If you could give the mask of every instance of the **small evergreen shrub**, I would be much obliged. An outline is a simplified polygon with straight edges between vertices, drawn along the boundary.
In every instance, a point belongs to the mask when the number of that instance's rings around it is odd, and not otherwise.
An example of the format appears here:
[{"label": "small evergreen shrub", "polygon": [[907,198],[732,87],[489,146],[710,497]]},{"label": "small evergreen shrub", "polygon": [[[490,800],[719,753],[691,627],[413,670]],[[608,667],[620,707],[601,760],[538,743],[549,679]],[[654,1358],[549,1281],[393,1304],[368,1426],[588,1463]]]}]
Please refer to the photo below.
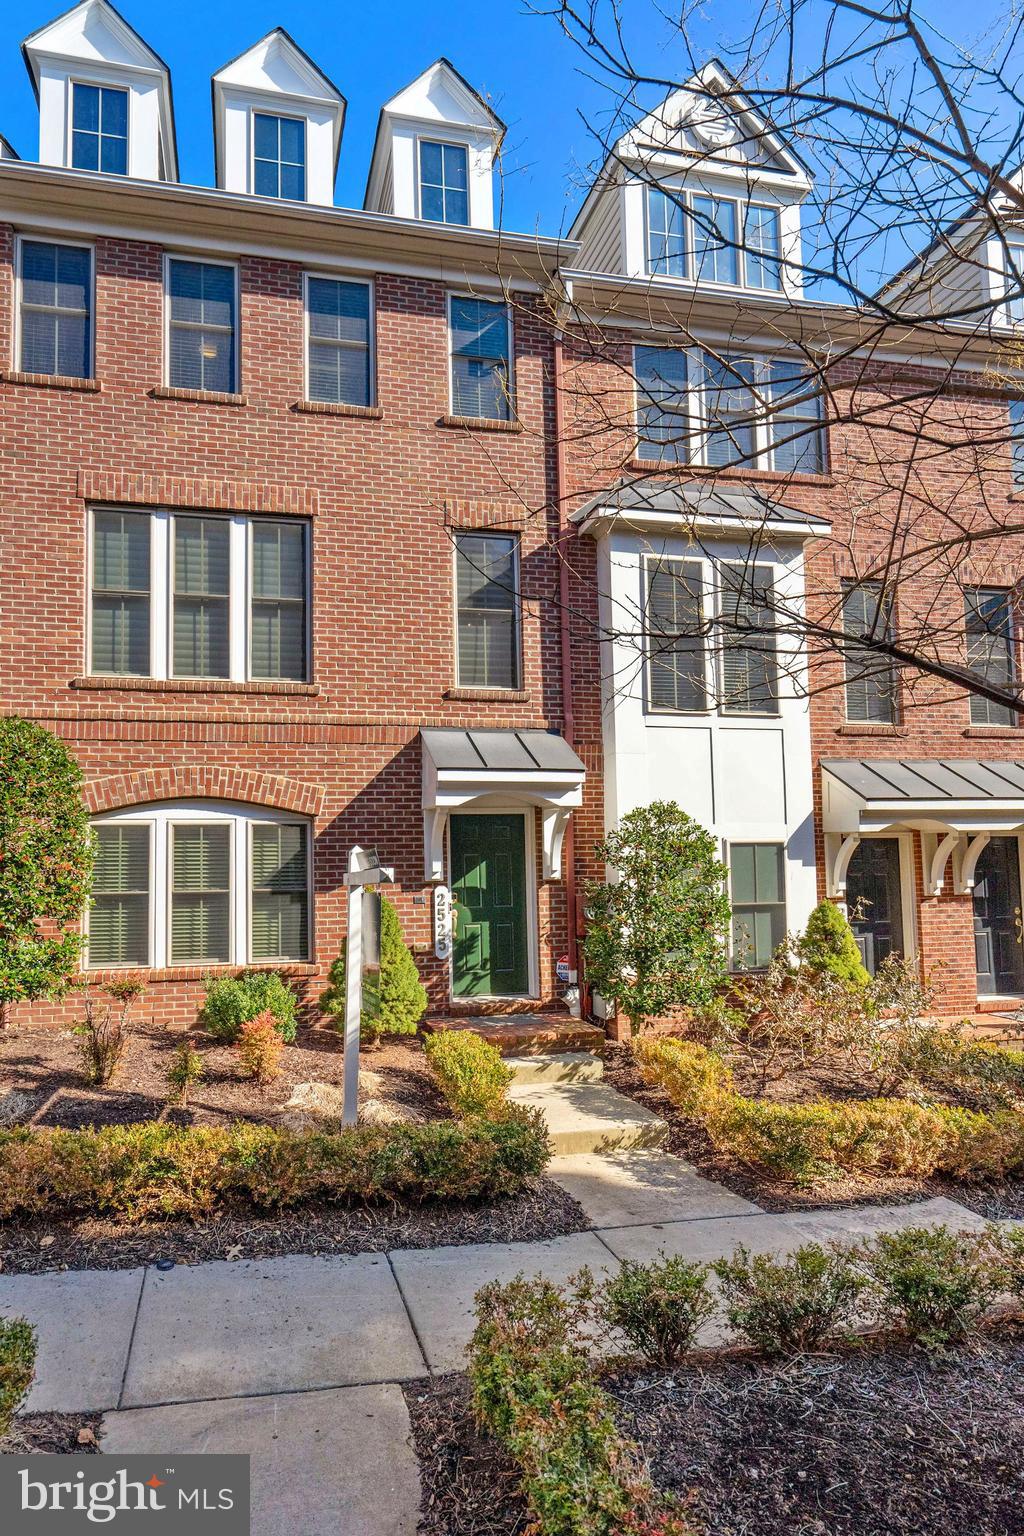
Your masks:
[{"label": "small evergreen shrub", "polygon": [[26,1399],[34,1379],[37,1348],[36,1329],[24,1319],[0,1319],[0,1440],[10,1432],[12,1421]]},{"label": "small evergreen shrub", "polygon": [[443,1030],[426,1036],[424,1042],[426,1055],[444,1096],[455,1114],[462,1117],[473,1116],[500,1117],[507,1109],[507,1091],[514,1077],[494,1045],[469,1030]]},{"label": "small evergreen shrub", "polygon": [[187,1108],[188,1098],[191,1088],[202,1080],[205,1074],[205,1070],[202,1058],[195,1049],[190,1038],[186,1036],[178,1045],[173,1055],[166,1074],[170,1099],[182,1108]]},{"label": "small evergreen shrub", "polygon": [[812,912],[803,935],[796,941],[796,951],[799,962],[813,974],[827,973],[839,980],[862,989],[869,984],[870,976],[863,964],[849,923],[845,915],[835,903],[826,899],[819,903]]},{"label": "small evergreen shrub", "polygon": [[[397,911],[389,899],[381,896],[380,965],[378,970],[364,975],[360,1036],[363,1045],[374,1046],[382,1035],[415,1033],[426,1010],[428,998],[413,956],[404,939]],[[335,1028],[343,1030],[346,1004],[345,958],[343,953],[333,963],[329,972],[328,985],[320,995],[319,1006],[331,1019]]]},{"label": "small evergreen shrub", "polygon": [[263,1088],[267,1085],[280,1073],[280,1057],[285,1044],[278,1031],[274,1016],[268,1009],[242,1024],[235,1042],[244,1075],[253,1079]]},{"label": "small evergreen shrub", "polygon": [[660,1366],[672,1366],[691,1348],[700,1327],[713,1315],[715,1304],[708,1288],[709,1267],[662,1254],[661,1261],[645,1264],[625,1260],[618,1271],[606,1281],[599,1294],[597,1304],[599,1315],[611,1327],[623,1333],[633,1347],[649,1361]]},{"label": "small evergreen shrub", "polygon": [[944,1225],[936,1228],[912,1228],[880,1236],[862,1252],[871,1283],[874,1303],[882,1321],[896,1327],[927,1349],[940,1349],[969,1335],[999,1289],[999,1271],[986,1244],[976,1235],[950,1232]]},{"label": "small evergreen shrub", "polygon": [[712,1267],[720,1282],[730,1326],[764,1355],[788,1357],[814,1351],[831,1339],[846,1336],[853,1321],[857,1301],[866,1283],[847,1250],[828,1249],[814,1243],[802,1246],[785,1259],[752,1254],[744,1247],[737,1248],[731,1259],[718,1260]]},{"label": "small evergreen shrub", "polygon": [[285,1044],[294,1041],[296,1033],[296,998],[279,972],[247,970],[237,977],[221,976],[208,978],[205,985],[205,1002],[199,1014],[199,1023],[214,1037],[226,1043],[234,1043],[242,1025],[267,1010],[273,1015],[276,1028]]},{"label": "small evergreen shrub", "polygon": [[682,1113],[701,1119],[725,1095],[732,1092],[732,1074],[719,1056],[696,1042],[669,1037],[642,1037],[634,1040],[632,1048],[634,1058],[645,1081],[663,1088]]}]

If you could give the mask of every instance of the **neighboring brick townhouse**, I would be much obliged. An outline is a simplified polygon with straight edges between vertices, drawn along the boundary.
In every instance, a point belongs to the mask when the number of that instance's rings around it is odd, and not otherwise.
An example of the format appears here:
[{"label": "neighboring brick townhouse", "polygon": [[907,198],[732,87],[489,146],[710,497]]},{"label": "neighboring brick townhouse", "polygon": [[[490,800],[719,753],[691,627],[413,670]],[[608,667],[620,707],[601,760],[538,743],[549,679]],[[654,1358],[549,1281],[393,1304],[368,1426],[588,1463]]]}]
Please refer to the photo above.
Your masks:
[{"label": "neighboring brick townhouse", "polygon": [[[216,188],[180,185],[168,68],[106,0],[85,0],[23,45],[41,113],[38,164],[0,143],[0,544],[3,554],[2,707],[57,730],[82,763],[99,843],[84,962],[89,972],[146,969],[152,1017],[189,1023],[207,973],[254,964],[285,970],[312,1003],[343,940],[347,857],[357,842],[396,867],[395,902],[437,1014],[565,1011],[596,841],[628,808],[671,797],[715,832],[730,870],[736,964],[758,965],[825,893],[862,912],[857,935],[872,967],[893,947],[946,963],[950,1008],[1024,994],[1019,837],[1024,807],[1016,721],[944,687],[926,707],[903,711],[898,690],[811,656],[834,686],[807,691],[803,641],[758,624],[759,595],[770,589],[809,609],[843,601],[860,633],[878,596],[864,574],[878,528],[862,514],[867,486],[880,519],[906,453],[897,434],[842,418],[826,428],[800,358],[845,343],[829,381],[835,397],[887,389],[913,368],[938,381],[950,428],[978,410],[1004,424],[1008,398],[990,381],[985,344],[905,334],[863,361],[853,310],[805,298],[800,285],[801,204],[812,186],[808,167],[743,102],[726,72],[712,64],[618,144],[564,241],[496,229],[494,175],[504,125],[450,63],[440,59],[381,109],[363,210],[333,206],[346,103],[340,91],[281,28],[213,75]],[[1016,666],[1015,589],[1021,550],[1006,540],[971,573],[987,666]],[[1016,492],[1006,445],[987,464],[977,517],[999,518]],[[750,618],[750,643],[713,647],[721,607]],[[966,478],[951,458],[933,472],[936,505],[963,497]],[[454,940],[435,914],[435,892],[448,886],[461,914]],[[908,586],[888,622],[919,601]]]}]

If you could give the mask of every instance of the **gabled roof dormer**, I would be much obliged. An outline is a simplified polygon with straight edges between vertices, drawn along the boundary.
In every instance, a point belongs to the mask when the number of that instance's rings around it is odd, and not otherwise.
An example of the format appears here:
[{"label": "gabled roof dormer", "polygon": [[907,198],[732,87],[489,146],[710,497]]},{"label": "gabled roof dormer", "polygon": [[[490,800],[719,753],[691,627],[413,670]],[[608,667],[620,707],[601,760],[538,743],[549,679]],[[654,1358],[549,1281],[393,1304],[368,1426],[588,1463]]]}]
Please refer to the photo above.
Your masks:
[{"label": "gabled roof dormer", "polygon": [[29,36],[21,46],[40,109],[40,163],[155,180],[178,180],[178,169],[170,75],[167,66],[107,0],[86,0]]},{"label": "gabled roof dormer", "polygon": [[483,97],[442,57],[384,105],[380,114],[364,203],[367,210],[436,222],[490,229],[494,227],[493,170],[506,128]]},{"label": "gabled roof dormer", "polygon": [[282,27],[278,27],[212,76],[216,183],[223,190],[332,205],[346,109],[346,98]]},{"label": "gabled roof dormer", "polygon": [[633,278],[666,279],[699,288],[796,295],[800,290],[800,206],[813,185],[809,169],[776,129],[753,105],[736,81],[718,61],[711,61],[620,137],[603,166],[569,232],[582,243],[580,266]]}]

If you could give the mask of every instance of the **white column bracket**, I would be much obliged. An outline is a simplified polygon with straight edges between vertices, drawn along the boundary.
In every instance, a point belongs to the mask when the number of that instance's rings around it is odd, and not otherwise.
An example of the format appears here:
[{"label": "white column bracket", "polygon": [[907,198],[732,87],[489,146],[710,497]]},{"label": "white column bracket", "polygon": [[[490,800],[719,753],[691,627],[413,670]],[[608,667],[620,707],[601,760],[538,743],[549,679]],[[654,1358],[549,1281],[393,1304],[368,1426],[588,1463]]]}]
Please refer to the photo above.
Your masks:
[{"label": "white column bracket", "polygon": [[928,894],[935,897],[940,895],[945,882],[946,871],[951,855],[959,842],[961,834],[955,830],[948,833],[939,840],[930,861],[928,872]]},{"label": "white column bracket", "polygon": [[446,807],[435,806],[424,810],[424,877],[427,882],[440,882],[444,880],[444,850],[445,832],[449,813]]},{"label": "white column bracket", "polygon": [[555,807],[542,807],[543,880],[561,880],[562,851],[565,833],[571,813],[570,809]]},{"label": "white column bracket", "polygon": [[852,833],[841,837],[837,834],[826,834],[826,883],[828,896],[841,900],[845,898],[848,867],[853,856],[862,839],[860,833]]},{"label": "white column bracket", "polygon": [[970,839],[960,864],[959,876],[954,887],[956,894],[962,895],[971,893],[974,888],[977,863],[983,851],[990,841],[992,834],[988,832],[981,832]]}]

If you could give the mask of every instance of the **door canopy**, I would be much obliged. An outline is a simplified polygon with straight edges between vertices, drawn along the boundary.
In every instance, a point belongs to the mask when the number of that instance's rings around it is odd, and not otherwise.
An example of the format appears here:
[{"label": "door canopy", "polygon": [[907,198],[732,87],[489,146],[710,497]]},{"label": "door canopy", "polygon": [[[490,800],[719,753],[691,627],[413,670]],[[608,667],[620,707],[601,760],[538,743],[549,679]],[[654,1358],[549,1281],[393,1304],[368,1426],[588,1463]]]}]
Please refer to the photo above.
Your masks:
[{"label": "door canopy", "polygon": [[422,758],[422,803],[424,819],[425,880],[444,880],[444,839],[448,814],[475,802],[534,805],[540,809],[543,838],[543,877],[552,881],[561,878],[561,850],[569,815],[581,804],[585,767],[568,743],[558,734],[540,730],[475,730],[428,728],[421,730]]}]

